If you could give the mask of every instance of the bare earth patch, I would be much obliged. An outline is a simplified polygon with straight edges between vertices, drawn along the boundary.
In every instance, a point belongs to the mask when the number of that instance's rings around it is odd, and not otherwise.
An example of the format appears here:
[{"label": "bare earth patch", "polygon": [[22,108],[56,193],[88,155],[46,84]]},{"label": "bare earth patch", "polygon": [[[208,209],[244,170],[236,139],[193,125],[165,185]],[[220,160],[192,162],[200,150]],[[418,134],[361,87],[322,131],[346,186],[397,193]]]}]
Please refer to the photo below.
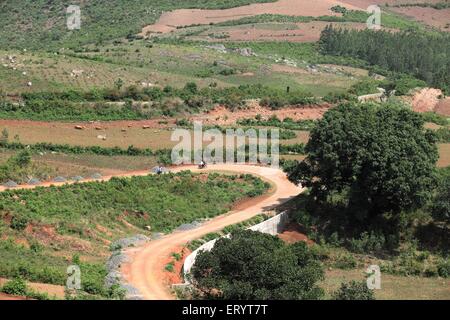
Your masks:
[{"label": "bare earth patch", "polygon": [[433,8],[417,7],[404,7],[402,8],[393,8],[393,11],[400,13],[404,15],[412,18],[417,21],[421,22],[430,26],[435,27],[443,31],[450,32],[450,28],[444,28],[449,24],[450,20],[450,9],[444,9],[438,10]]},{"label": "bare earth patch", "polygon": [[315,243],[310,239],[309,239],[300,225],[296,223],[289,223],[291,224],[287,225],[284,231],[277,236],[286,243],[291,244],[302,241],[308,243],[306,244],[310,245]]},{"label": "bare earth patch", "polygon": [[435,112],[444,116],[446,116],[450,117],[450,97],[447,97],[447,98],[440,100],[436,106],[434,110]]},{"label": "bare earth patch", "polygon": [[[319,40],[321,32],[330,22],[314,21],[313,22],[301,23],[296,24],[297,29],[293,29],[286,26],[285,30],[275,30],[261,26],[254,25],[250,28],[244,28],[240,26],[228,28],[223,32],[229,36],[222,40],[229,41],[279,41],[302,42],[314,42]],[[333,23],[337,26],[346,29],[354,29],[361,30],[366,28],[366,24],[358,23],[344,22],[346,23]],[[215,42],[221,39],[209,39]]]},{"label": "bare earth patch", "polygon": [[322,0],[318,1],[300,0],[279,0],[278,2],[272,3],[255,4],[234,8],[222,10],[181,9],[163,13],[159,19],[154,25],[150,25],[143,28],[141,35],[145,36],[150,33],[166,33],[174,30],[178,27],[202,24],[204,25],[238,19],[240,18],[264,14],[276,14],[296,16],[310,16],[337,15],[329,9],[337,5],[345,6],[347,9],[357,10],[362,8],[347,4],[341,1],[333,0]]}]

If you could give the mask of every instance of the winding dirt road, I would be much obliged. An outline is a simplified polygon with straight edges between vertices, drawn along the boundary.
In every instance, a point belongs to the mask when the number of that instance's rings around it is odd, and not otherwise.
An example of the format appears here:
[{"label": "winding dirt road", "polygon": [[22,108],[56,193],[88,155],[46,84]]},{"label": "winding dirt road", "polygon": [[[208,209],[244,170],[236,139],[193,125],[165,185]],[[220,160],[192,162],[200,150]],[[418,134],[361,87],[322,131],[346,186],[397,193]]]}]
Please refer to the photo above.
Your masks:
[{"label": "winding dirt road", "polygon": [[[164,281],[164,262],[170,255],[176,247],[183,246],[190,241],[197,239],[208,233],[220,231],[227,226],[247,220],[263,212],[274,208],[302,192],[302,188],[292,184],[281,170],[267,167],[248,165],[219,164],[211,165],[205,169],[200,170],[195,166],[182,166],[170,169],[173,173],[185,170],[196,172],[212,171],[249,174],[256,175],[272,184],[272,188],[269,193],[246,202],[225,215],[219,216],[205,223],[196,229],[184,231],[177,231],[161,238],[150,242],[141,247],[131,248],[125,253],[131,258],[131,262],[122,266],[122,272],[127,282],[139,290],[144,299],[159,300],[168,300],[176,298],[171,294],[168,286]],[[84,183],[92,181],[107,181],[114,177],[122,177],[145,176],[151,173],[147,171],[135,171],[117,175],[105,176],[98,180],[86,179],[78,183]],[[37,185],[20,185],[11,189],[31,189],[39,187],[61,186],[78,182],[68,181],[66,182],[47,182]],[[0,185],[0,192],[10,189]]]},{"label": "winding dirt road", "polygon": [[[214,218],[196,229],[185,231],[178,231],[148,243],[140,247],[127,249],[126,254],[130,257],[131,262],[122,266],[122,272],[127,282],[139,290],[144,299],[155,300],[168,300],[176,298],[171,293],[169,288],[163,279],[164,263],[176,247],[183,246],[188,242],[197,239],[210,232],[216,232],[231,224],[239,223],[263,212],[271,209],[283,203],[302,192],[301,188],[289,182],[285,175],[281,170],[272,168],[246,165],[224,165],[214,165],[201,171],[226,171],[238,173],[248,173],[258,176],[271,183],[273,188],[269,194],[258,198],[256,202],[252,201],[250,206],[235,209],[227,214]],[[183,167],[184,170],[189,169],[193,171],[198,171],[197,167]]]}]

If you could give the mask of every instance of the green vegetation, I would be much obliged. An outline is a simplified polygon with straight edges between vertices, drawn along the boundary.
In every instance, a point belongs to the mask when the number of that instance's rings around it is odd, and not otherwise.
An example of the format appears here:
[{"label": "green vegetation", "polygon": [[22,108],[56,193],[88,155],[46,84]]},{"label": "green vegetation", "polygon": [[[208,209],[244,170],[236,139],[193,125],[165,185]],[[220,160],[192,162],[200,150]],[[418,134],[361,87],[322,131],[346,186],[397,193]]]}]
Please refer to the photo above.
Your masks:
[{"label": "green vegetation", "polygon": [[260,116],[256,116],[255,119],[241,119],[237,121],[237,125],[248,126],[262,126],[275,127],[290,130],[303,130],[308,131],[312,129],[315,124],[315,120],[301,120],[295,121],[290,118],[286,118],[282,120],[278,119],[277,115],[273,115],[273,116],[266,120],[262,120]]},{"label": "green vegetation", "polygon": [[444,127],[446,128],[441,128],[437,129],[435,133],[437,137],[439,142],[444,143],[450,143],[450,128]]},{"label": "green vegetation", "polygon": [[35,291],[30,289],[27,285],[24,279],[17,277],[17,278],[10,280],[3,285],[4,286],[0,288],[0,292],[15,296],[21,296],[30,298],[38,300],[48,300],[49,296],[46,294],[39,293]]},{"label": "green vegetation", "polygon": [[77,1],[69,3],[79,5],[82,13],[82,25],[80,30],[68,30],[66,24],[66,10],[69,4],[63,0],[49,2],[43,0],[28,2],[20,2],[10,0],[2,2],[0,13],[0,48],[15,48],[44,49],[48,50],[59,47],[67,47],[76,48],[89,43],[96,43],[100,44],[107,40],[127,37],[132,40],[143,26],[154,23],[158,19],[162,12],[185,8],[222,9],[260,2],[271,2],[271,0],[214,0],[210,1],[200,0],[188,0],[182,1],[164,0],[156,2],[152,0],[136,1],[122,0]]},{"label": "green vegetation", "polygon": [[372,290],[368,289],[366,282],[360,282],[352,281],[347,283],[342,283],[338,291],[333,294],[334,300],[375,300],[374,295]]},{"label": "green vegetation", "polygon": [[[16,244],[11,240],[0,240],[0,276],[8,278],[19,279],[12,282],[7,293],[23,295],[39,299],[46,299],[45,295],[42,296],[29,290],[23,291],[23,284],[25,279],[32,282],[38,282],[59,285],[65,285],[67,277],[66,272],[67,267],[76,261],[69,261],[64,258],[52,255],[43,248],[45,247],[36,242],[29,248]],[[106,271],[103,263],[88,263],[77,261],[76,262],[80,267],[82,275],[82,291],[88,294],[109,297],[109,290],[104,287],[104,279],[106,275]],[[17,292],[18,288],[22,291],[18,293],[9,293],[12,292]]]},{"label": "green vegetation", "polygon": [[[367,12],[354,10],[348,10],[340,5],[332,8],[333,11],[342,13],[342,16],[320,16],[316,17],[310,16],[294,16],[275,14],[264,14],[232,20],[227,21],[214,24],[216,26],[235,26],[251,24],[276,23],[305,23],[314,21],[318,21],[340,23],[346,22],[365,23],[370,16]],[[383,27],[401,29],[401,30],[418,29],[422,29],[425,27],[419,23],[412,21],[393,13],[384,12],[382,21],[381,22]]]},{"label": "green vegetation", "polygon": [[217,241],[213,249],[209,252],[200,252],[192,269],[193,284],[198,291],[199,297],[204,298],[245,300],[296,299],[318,299],[323,296],[323,291],[317,286],[317,282],[323,278],[324,272],[317,258],[305,243],[301,242],[291,245],[285,245],[279,238],[269,235],[247,230],[233,232],[230,238],[222,238]]},{"label": "green vegetation", "polygon": [[[130,145],[127,149],[122,149],[118,147],[109,148],[98,146],[75,146],[66,144],[62,145],[50,143],[40,143],[28,145],[18,142],[0,142],[0,147],[5,149],[14,150],[25,150],[35,152],[54,152],[70,154],[84,154],[88,153],[92,154],[108,156],[115,156],[119,155],[128,156],[152,156],[166,154],[170,154],[170,150],[160,149],[162,150],[153,151],[150,149],[140,149]],[[11,161],[15,161],[13,158]]]},{"label": "green vegetation", "polygon": [[426,112],[421,114],[425,122],[429,122],[442,126],[446,126],[450,125],[450,120],[447,118],[441,115],[437,114],[433,112]]},{"label": "green vegetation", "polygon": [[[437,151],[436,146],[437,136],[430,130],[424,130],[424,116],[393,105],[355,105],[348,102],[328,111],[312,130],[310,140],[306,147],[307,158],[302,162],[285,162],[283,166],[292,180],[310,187],[309,193],[298,197],[293,214],[294,219],[303,226],[309,239],[315,241],[323,263],[331,268],[348,269],[361,268],[367,264],[367,259],[380,265],[382,272],[402,276],[448,277],[448,223],[449,173],[448,168],[436,170]],[[348,292],[357,290],[357,285],[345,287]]]},{"label": "green vegetation", "polygon": [[[108,182],[98,182],[28,190],[7,191],[0,194],[0,230],[7,240],[0,240],[0,277],[12,278],[21,277],[29,281],[63,285],[67,277],[66,272],[67,265],[75,264],[80,265],[82,277],[82,289],[75,298],[97,298],[120,299],[121,295],[117,288],[104,288],[104,279],[107,273],[103,262],[81,262],[78,254],[74,254],[72,260],[66,258],[60,253],[71,252],[95,255],[96,251],[92,251],[98,241],[96,226],[100,225],[111,232],[113,240],[124,231],[124,224],[134,226],[132,232],[136,233],[136,227],[144,231],[145,227],[150,226],[154,232],[169,232],[181,224],[212,217],[228,211],[232,203],[246,196],[250,197],[262,194],[269,186],[259,179],[249,175],[229,175],[211,174],[207,176],[184,172],[177,174],[169,174],[162,176],[137,177],[129,179],[114,179]],[[30,246],[18,245],[12,239],[25,238]]]},{"label": "green vegetation", "polygon": [[439,184],[432,202],[431,206],[431,210],[433,218],[437,221],[441,221],[445,223],[450,223],[450,200],[449,202],[450,196],[450,167],[444,168],[446,169],[441,169]]},{"label": "green vegetation", "polygon": [[199,239],[194,240],[189,243],[187,247],[192,251],[196,250],[198,248],[202,245],[207,242],[218,238],[239,230],[243,230],[260,223],[270,218],[270,217],[264,214],[261,214],[254,217],[244,221],[236,224],[230,225],[221,230],[220,232],[210,233]]},{"label": "green vegetation", "polygon": [[[128,87],[121,91],[112,89],[83,92],[73,90],[61,93],[41,92],[23,95],[24,104],[16,104],[5,101],[0,101],[0,117],[4,119],[25,119],[50,121],[61,120],[68,121],[148,119],[157,116],[173,116],[181,112],[196,113],[210,109],[216,104],[224,105],[233,110],[233,109],[245,106],[245,100],[261,98],[261,104],[273,109],[277,109],[287,105],[300,105],[313,104],[319,102],[310,93],[298,90],[289,92],[260,85],[242,85],[238,87],[218,88],[207,87],[199,89],[196,84],[191,82],[186,84],[184,88],[180,89],[169,87],[162,89],[157,87],[141,89],[134,86]],[[133,103],[134,102],[148,102],[151,104]],[[125,103],[113,103],[111,102],[125,101]]]},{"label": "green vegetation", "polygon": [[448,71],[450,68],[450,37],[445,34],[432,34],[413,32],[402,32],[394,33],[383,31],[375,32],[371,30],[364,30],[360,31],[337,29],[332,26],[328,26],[321,34],[320,43],[321,53],[339,56],[347,56],[359,59],[366,60],[369,64],[379,66],[380,68],[389,70],[400,73],[406,73],[423,80],[431,86],[437,87],[447,92],[450,90],[450,77]]},{"label": "green vegetation", "polygon": [[[150,225],[155,232],[161,231],[167,232],[184,223],[188,223],[194,220],[212,217],[226,212],[232,203],[245,196],[262,194],[267,188],[267,184],[250,175],[234,176],[211,176],[205,182],[199,181],[196,175],[186,172],[176,174],[169,174],[161,176],[134,177],[129,179],[119,179],[115,178],[108,182],[97,182],[27,190],[6,191],[0,194],[1,212],[25,218],[30,222],[62,223],[68,225],[75,223],[79,225],[96,221],[108,223],[109,219],[115,219],[125,212],[129,222],[141,228]],[[80,222],[80,216],[85,218]],[[63,218],[65,223],[59,220]]]},{"label": "green vegetation", "polygon": [[0,183],[4,183],[11,180],[17,183],[26,183],[32,177],[39,179],[47,179],[50,173],[50,169],[43,166],[37,165],[31,161],[31,156],[30,151],[26,150],[20,152],[16,155],[9,158],[6,163],[0,166]]}]

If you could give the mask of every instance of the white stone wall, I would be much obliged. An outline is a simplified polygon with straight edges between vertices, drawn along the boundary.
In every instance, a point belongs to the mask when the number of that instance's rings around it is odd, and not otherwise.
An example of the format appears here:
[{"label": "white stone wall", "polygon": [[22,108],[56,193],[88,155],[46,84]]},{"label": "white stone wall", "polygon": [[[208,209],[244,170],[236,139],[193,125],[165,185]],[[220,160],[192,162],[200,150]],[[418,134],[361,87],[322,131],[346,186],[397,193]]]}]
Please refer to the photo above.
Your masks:
[{"label": "white stone wall", "polygon": [[[258,224],[247,229],[257,231],[273,235],[276,235],[282,232],[284,227],[288,223],[289,219],[287,212],[282,212],[282,213]],[[187,275],[189,274],[192,267],[194,265],[197,254],[201,251],[210,251],[214,247],[215,243],[218,239],[214,239],[204,244],[194,251],[185,259],[183,267],[185,278],[185,282],[188,282],[188,278]],[[229,238],[229,235],[224,236]]]}]

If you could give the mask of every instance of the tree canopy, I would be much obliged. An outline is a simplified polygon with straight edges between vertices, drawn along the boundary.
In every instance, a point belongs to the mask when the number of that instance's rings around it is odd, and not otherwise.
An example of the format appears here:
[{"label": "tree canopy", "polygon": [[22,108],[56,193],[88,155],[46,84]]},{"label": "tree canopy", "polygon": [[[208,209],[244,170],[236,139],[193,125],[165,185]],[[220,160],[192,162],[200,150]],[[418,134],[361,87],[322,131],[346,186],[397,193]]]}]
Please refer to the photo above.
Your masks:
[{"label": "tree canopy", "polygon": [[438,157],[435,134],[423,128],[424,122],[421,116],[405,108],[383,105],[375,105],[369,104],[359,105],[348,103],[329,110],[311,132],[311,137],[305,149],[307,153],[307,158],[291,170],[289,176],[290,180],[311,188],[313,196],[318,200],[324,200],[335,192],[347,194],[348,203],[359,209],[361,221],[368,217],[389,212],[395,213],[420,207],[429,199],[436,182],[436,164]]},{"label": "tree canopy", "polygon": [[445,34],[431,34],[415,32],[396,32],[365,30],[351,30],[334,28],[333,26],[328,26],[321,32],[320,45],[321,51],[326,54],[348,56],[365,60],[371,64],[379,66],[383,69],[402,73],[406,73],[425,81],[430,85],[440,88],[446,91],[450,90],[450,74],[448,71],[450,68],[450,43],[449,35]]},{"label": "tree canopy", "polygon": [[352,281],[347,283],[342,283],[340,287],[337,291],[333,293],[333,298],[336,300],[375,300],[373,291],[368,288],[365,281],[360,282]]},{"label": "tree canopy", "polygon": [[209,252],[200,252],[192,270],[193,283],[204,298],[249,300],[258,299],[266,300],[273,299],[317,299],[323,296],[323,291],[315,284],[323,278],[324,274],[320,263],[310,249],[302,242],[290,245],[286,245],[278,238],[270,235],[248,230],[232,232],[230,238],[222,238],[217,241],[213,249]]},{"label": "tree canopy", "polygon": [[450,223],[450,167],[445,168],[441,170],[440,182],[436,192],[436,194],[432,204],[431,210],[433,218],[437,221],[441,221],[445,222]]}]

